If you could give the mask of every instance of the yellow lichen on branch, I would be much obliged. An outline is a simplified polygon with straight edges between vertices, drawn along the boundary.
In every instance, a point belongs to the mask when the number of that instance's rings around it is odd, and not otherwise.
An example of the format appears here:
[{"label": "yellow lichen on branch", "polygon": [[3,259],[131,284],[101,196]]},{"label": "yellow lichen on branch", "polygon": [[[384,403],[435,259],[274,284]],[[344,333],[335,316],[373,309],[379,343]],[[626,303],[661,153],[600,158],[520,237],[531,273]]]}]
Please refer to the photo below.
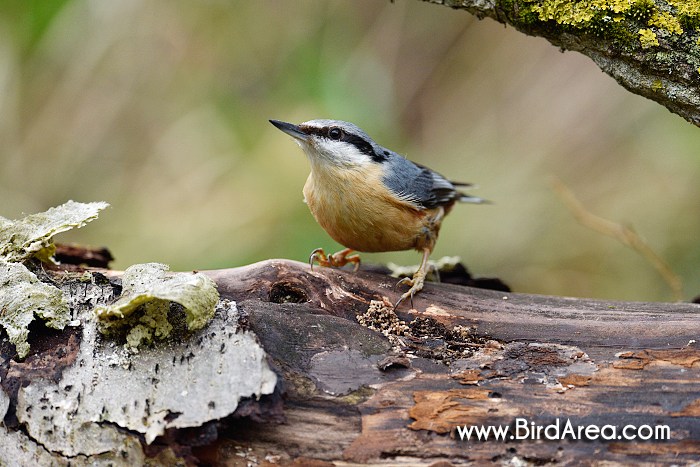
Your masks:
[{"label": "yellow lichen on branch", "polygon": [[581,0],[575,1],[553,0],[524,0],[524,4],[534,13],[539,21],[554,22],[560,25],[602,33],[613,33],[612,25],[628,19],[628,23],[625,27],[627,33],[636,31],[642,49],[660,46],[657,35],[665,37],[684,35],[683,25],[695,25],[700,17],[700,1],[683,2],[670,0],[667,5],[660,5],[650,0]]},{"label": "yellow lichen on branch", "polygon": [[639,31],[640,41],[642,48],[647,49],[659,45],[658,39],[656,34],[650,29],[640,29]]}]

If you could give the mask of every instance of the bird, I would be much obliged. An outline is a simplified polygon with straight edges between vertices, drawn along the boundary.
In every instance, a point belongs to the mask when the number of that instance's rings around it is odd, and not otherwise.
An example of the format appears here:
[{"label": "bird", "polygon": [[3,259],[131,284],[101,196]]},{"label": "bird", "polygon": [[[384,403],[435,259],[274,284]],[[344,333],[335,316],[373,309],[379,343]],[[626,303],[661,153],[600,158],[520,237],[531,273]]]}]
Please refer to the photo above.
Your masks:
[{"label": "bird", "polygon": [[463,193],[456,187],[469,187],[474,185],[451,181],[434,171],[376,143],[368,134],[355,124],[341,120],[317,119],[298,124],[275,120],[269,120],[272,125],[293,138],[306,155],[310,163],[311,172],[303,188],[304,199],[315,219],[328,234],[346,248],[333,254],[328,254],[321,248],[314,249],[308,260],[312,269],[315,262],[324,267],[341,267],[351,262],[358,270],[361,258],[354,252],[388,252],[414,249],[422,253],[420,266],[413,276],[400,280],[396,286],[406,285],[410,287],[395,304],[395,310],[404,301],[422,290],[429,267],[429,258],[435,246],[443,219],[457,202],[482,204],[489,201]]}]

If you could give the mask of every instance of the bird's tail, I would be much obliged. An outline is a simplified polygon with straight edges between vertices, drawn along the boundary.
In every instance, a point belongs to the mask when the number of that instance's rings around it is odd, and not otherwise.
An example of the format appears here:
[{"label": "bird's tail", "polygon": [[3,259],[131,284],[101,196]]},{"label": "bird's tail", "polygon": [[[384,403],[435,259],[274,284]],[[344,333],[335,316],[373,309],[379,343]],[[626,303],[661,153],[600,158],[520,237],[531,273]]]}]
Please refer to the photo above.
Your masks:
[{"label": "bird's tail", "polygon": [[457,199],[460,203],[461,202],[476,204],[492,204],[491,201],[478,197],[461,193],[458,194],[461,196]]},{"label": "bird's tail", "polygon": [[[457,192],[458,197],[456,199],[457,201],[462,202],[476,204],[492,204],[491,201],[478,197],[466,194],[461,192]],[[456,187],[462,187],[469,188],[473,189],[478,188],[478,185],[472,183],[468,183],[451,181],[449,182]]]}]

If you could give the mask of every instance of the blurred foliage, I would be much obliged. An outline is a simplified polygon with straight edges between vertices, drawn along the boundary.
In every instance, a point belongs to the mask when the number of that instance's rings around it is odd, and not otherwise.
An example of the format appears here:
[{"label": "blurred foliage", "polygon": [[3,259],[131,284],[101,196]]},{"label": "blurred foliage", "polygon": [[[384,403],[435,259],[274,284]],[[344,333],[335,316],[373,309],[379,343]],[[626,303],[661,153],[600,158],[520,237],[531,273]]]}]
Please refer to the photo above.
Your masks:
[{"label": "blurred foliage", "polygon": [[[312,219],[300,194],[309,166],[297,145],[266,122],[270,117],[295,122],[324,117],[354,121],[381,143],[454,179],[480,184],[477,194],[494,201],[493,206],[458,206],[444,223],[435,256],[460,255],[475,275],[496,275],[522,292],[646,300],[668,300],[669,291],[650,265],[622,244],[580,226],[549,187],[551,175],[559,177],[593,213],[634,227],[685,281],[686,297],[700,294],[700,131],[655,104],[625,91],[587,59],[574,53],[562,54],[543,40],[528,37],[490,21],[480,22],[468,14],[412,0],[331,0],[259,1],[7,0],[0,9],[0,215],[12,218],[73,200],[105,200],[113,206],[92,226],[59,239],[109,247],[117,258],[115,268],[153,261],[169,263],[176,270],[230,267],[277,256],[305,260],[314,247],[338,248]],[[364,255],[364,261],[418,263],[417,252]]]}]

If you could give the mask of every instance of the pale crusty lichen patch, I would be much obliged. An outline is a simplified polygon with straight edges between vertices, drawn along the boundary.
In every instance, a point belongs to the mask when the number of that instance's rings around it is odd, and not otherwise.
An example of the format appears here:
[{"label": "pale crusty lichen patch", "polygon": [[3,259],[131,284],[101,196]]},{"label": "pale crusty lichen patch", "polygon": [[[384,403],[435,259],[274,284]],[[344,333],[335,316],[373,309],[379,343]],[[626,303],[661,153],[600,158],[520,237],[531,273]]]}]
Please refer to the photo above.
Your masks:
[{"label": "pale crusty lichen patch", "polygon": [[[105,345],[98,335],[97,323],[88,316],[93,310],[82,310],[78,316],[84,324],[80,330],[79,349],[74,364],[63,370],[59,380],[38,378],[18,389],[16,415],[23,432],[59,459],[54,465],[89,465],[110,465],[110,459],[105,453],[116,453],[120,456],[111,465],[180,465],[173,462],[159,462],[157,458],[139,459],[128,447],[132,440],[149,444],[168,430],[201,427],[210,422],[230,416],[244,399],[256,400],[273,392],[278,378],[268,365],[267,355],[254,334],[240,327],[241,314],[233,301],[220,300],[210,327],[193,333],[190,339],[175,340],[167,345],[144,348],[137,356],[120,346]],[[0,430],[0,465],[31,465],[13,460],[8,464],[3,464],[5,451]]]},{"label": "pale crusty lichen patch", "polygon": [[66,299],[62,292],[57,288],[41,282],[38,278],[21,263],[11,263],[0,260],[0,325],[7,333],[10,342],[15,345],[19,358],[23,358],[28,354],[30,347],[27,341],[29,333],[28,327],[36,315],[45,320],[47,326],[56,329],[63,329],[70,320],[70,310]]},{"label": "pale crusty lichen patch", "polygon": [[101,322],[100,331],[108,335],[118,334],[127,329],[126,346],[135,351],[142,344],[164,339],[169,336],[173,327],[167,316],[172,302],[179,304],[184,309],[186,325],[189,330],[201,329],[212,319],[219,296],[214,281],[200,273],[170,273],[167,265],[155,263],[133,265],[127,269],[122,278],[123,293],[113,304],[95,307],[95,314]]},{"label": "pale crusty lichen patch", "polygon": [[[429,267],[427,279],[430,280],[439,281],[439,273],[453,271],[461,262],[461,258],[458,256],[445,256],[435,261],[429,261]],[[418,270],[419,265],[401,266],[391,262],[386,265],[391,271],[390,275],[395,278],[410,277]]]},{"label": "pale crusty lichen patch", "polygon": [[49,261],[55,250],[53,238],[56,234],[80,227],[97,218],[100,211],[108,207],[108,203],[103,202],[81,203],[71,200],[59,206],[51,208],[45,212],[29,215],[19,220],[10,220],[0,216],[0,260],[11,262],[20,262],[36,256],[43,261]]},{"label": "pale crusty lichen patch", "polygon": [[81,226],[97,218],[99,212],[109,206],[106,202],[83,203],[69,201],[61,205],[50,209],[44,212],[30,215],[18,220],[11,220],[0,216],[0,324],[7,332],[10,342],[15,344],[19,358],[24,358],[31,349],[27,341],[29,332],[28,327],[36,315],[45,320],[47,326],[58,329],[63,329],[70,319],[70,309],[65,297],[58,288],[40,281],[23,263],[34,257],[44,261],[50,261],[55,251],[53,240],[54,235]]}]

